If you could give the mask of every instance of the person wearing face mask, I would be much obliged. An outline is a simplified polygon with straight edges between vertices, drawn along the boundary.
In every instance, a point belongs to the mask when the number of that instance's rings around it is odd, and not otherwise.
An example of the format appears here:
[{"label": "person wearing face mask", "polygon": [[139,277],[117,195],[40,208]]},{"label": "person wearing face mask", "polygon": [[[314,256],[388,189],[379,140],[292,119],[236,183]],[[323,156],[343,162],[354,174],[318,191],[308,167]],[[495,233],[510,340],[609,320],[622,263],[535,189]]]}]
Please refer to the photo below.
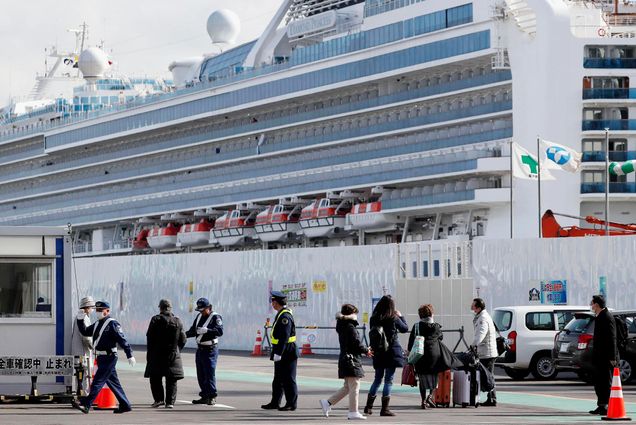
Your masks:
[{"label": "person wearing face mask", "polygon": [[592,363],[594,367],[594,387],[597,397],[597,408],[588,412],[594,415],[607,415],[607,411],[611,390],[613,370],[618,364],[618,359],[619,355],[617,347],[616,336],[616,323],[614,318],[607,308],[605,297],[601,295],[594,295],[590,303],[591,308],[595,315],[592,351]]},{"label": "person wearing face mask", "polygon": [[[494,371],[495,361],[498,356],[496,340],[496,331],[494,323],[490,315],[486,310],[486,306],[484,300],[480,298],[475,298],[471,305],[471,309],[475,315],[473,319],[474,329],[474,338],[472,347],[476,352],[482,365],[491,372],[494,381]],[[480,404],[480,406],[497,406],[496,396],[496,392],[494,388],[488,393],[486,402]]]},{"label": "person wearing face mask", "polygon": [[120,324],[110,316],[110,305],[104,301],[99,301],[94,304],[100,320],[87,327],[85,323],[86,313],[82,310],[76,317],[77,326],[81,334],[85,336],[92,336],[94,345],[98,368],[93,381],[89,395],[81,398],[79,403],[73,403],[74,407],[86,414],[88,414],[93,403],[104,385],[108,385],[120,405],[113,412],[119,414],[131,411],[132,407],[123,390],[116,371],[116,364],[118,359],[117,350],[117,344],[125,351],[129,364],[134,367],[136,363],[132,350],[124,335]]},{"label": "person wearing face mask", "polygon": [[[84,396],[88,394],[92,372],[93,358],[92,354],[93,346],[93,341],[92,336],[83,336],[75,322],[73,326],[71,348],[71,352],[73,356],[79,356],[80,360],[80,367],[81,375],[78,376],[78,381],[77,392],[78,396]],[[91,323],[89,316],[94,309],[95,305],[94,299],[89,296],[81,299],[79,304],[80,310],[84,311],[84,316],[83,320],[85,327],[89,327]]]},{"label": "person wearing face mask", "polygon": [[213,311],[210,301],[206,298],[198,298],[196,305],[196,309],[199,313],[195,319],[191,327],[186,333],[187,338],[196,337],[197,349],[195,357],[197,377],[200,388],[200,399],[193,400],[192,404],[216,405],[217,391],[215,373],[218,357],[218,338],[223,335],[223,324],[221,315]]}]

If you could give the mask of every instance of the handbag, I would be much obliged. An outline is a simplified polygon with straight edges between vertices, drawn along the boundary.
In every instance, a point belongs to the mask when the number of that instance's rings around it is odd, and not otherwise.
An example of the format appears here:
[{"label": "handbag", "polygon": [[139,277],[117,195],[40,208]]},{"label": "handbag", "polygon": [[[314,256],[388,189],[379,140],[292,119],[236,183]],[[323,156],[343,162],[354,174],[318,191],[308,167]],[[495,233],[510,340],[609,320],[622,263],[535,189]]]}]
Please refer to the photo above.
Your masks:
[{"label": "handbag", "polygon": [[413,344],[407,359],[407,363],[411,365],[415,365],[424,355],[425,347],[425,340],[424,336],[419,336],[419,325],[417,322],[414,326],[415,336]]},{"label": "handbag", "polygon": [[495,324],[496,338],[496,347],[498,356],[502,356],[505,352],[509,350],[509,346],[506,339],[500,333],[496,325]]},{"label": "handbag", "polygon": [[410,364],[406,364],[403,368],[402,375],[401,385],[408,385],[413,387],[417,385],[417,378],[416,378],[414,366]]}]

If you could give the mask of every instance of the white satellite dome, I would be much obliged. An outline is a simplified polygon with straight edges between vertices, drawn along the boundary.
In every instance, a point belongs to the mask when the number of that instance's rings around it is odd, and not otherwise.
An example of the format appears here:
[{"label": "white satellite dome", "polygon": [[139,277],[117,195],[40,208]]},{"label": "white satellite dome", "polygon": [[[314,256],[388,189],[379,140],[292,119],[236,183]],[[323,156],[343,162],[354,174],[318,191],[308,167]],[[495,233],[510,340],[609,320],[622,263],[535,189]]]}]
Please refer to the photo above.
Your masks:
[{"label": "white satellite dome", "polygon": [[235,43],[236,38],[240,32],[241,26],[240,20],[237,14],[227,9],[221,9],[214,12],[208,17],[207,24],[207,31],[213,43],[224,43],[231,44]]},{"label": "white satellite dome", "polygon": [[107,54],[102,50],[96,47],[89,47],[80,54],[79,61],[79,68],[85,78],[102,77],[110,65],[110,63]]}]

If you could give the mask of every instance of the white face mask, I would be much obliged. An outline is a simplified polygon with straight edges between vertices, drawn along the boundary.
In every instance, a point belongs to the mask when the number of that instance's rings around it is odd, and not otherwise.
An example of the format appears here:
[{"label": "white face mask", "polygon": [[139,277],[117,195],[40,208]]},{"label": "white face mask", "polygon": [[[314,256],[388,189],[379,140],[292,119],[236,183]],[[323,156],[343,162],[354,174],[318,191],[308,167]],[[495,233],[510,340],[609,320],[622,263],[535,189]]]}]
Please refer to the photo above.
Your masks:
[{"label": "white face mask", "polygon": [[99,312],[98,314],[100,317],[101,318],[106,318],[109,314],[109,312],[105,311],[101,311],[103,312]]}]

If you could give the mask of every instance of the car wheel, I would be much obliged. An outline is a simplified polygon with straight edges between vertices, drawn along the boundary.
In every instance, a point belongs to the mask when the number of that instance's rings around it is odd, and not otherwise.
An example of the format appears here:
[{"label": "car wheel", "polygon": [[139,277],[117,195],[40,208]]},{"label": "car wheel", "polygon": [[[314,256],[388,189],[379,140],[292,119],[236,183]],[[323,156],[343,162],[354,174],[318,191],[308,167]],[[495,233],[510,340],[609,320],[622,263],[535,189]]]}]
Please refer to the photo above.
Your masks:
[{"label": "car wheel", "polygon": [[529,374],[529,370],[527,369],[518,369],[504,368],[505,373],[512,379],[515,380],[522,380]]},{"label": "car wheel", "polygon": [[549,353],[540,353],[535,356],[530,369],[532,374],[536,379],[541,380],[548,380],[553,379],[557,376],[558,372],[555,367],[553,359]]},{"label": "car wheel", "polygon": [[626,383],[630,381],[633,377],[634,371],[631,361],[626,359],[620,359],[619,364],[620,373],[621,381],[622,383]]}]

